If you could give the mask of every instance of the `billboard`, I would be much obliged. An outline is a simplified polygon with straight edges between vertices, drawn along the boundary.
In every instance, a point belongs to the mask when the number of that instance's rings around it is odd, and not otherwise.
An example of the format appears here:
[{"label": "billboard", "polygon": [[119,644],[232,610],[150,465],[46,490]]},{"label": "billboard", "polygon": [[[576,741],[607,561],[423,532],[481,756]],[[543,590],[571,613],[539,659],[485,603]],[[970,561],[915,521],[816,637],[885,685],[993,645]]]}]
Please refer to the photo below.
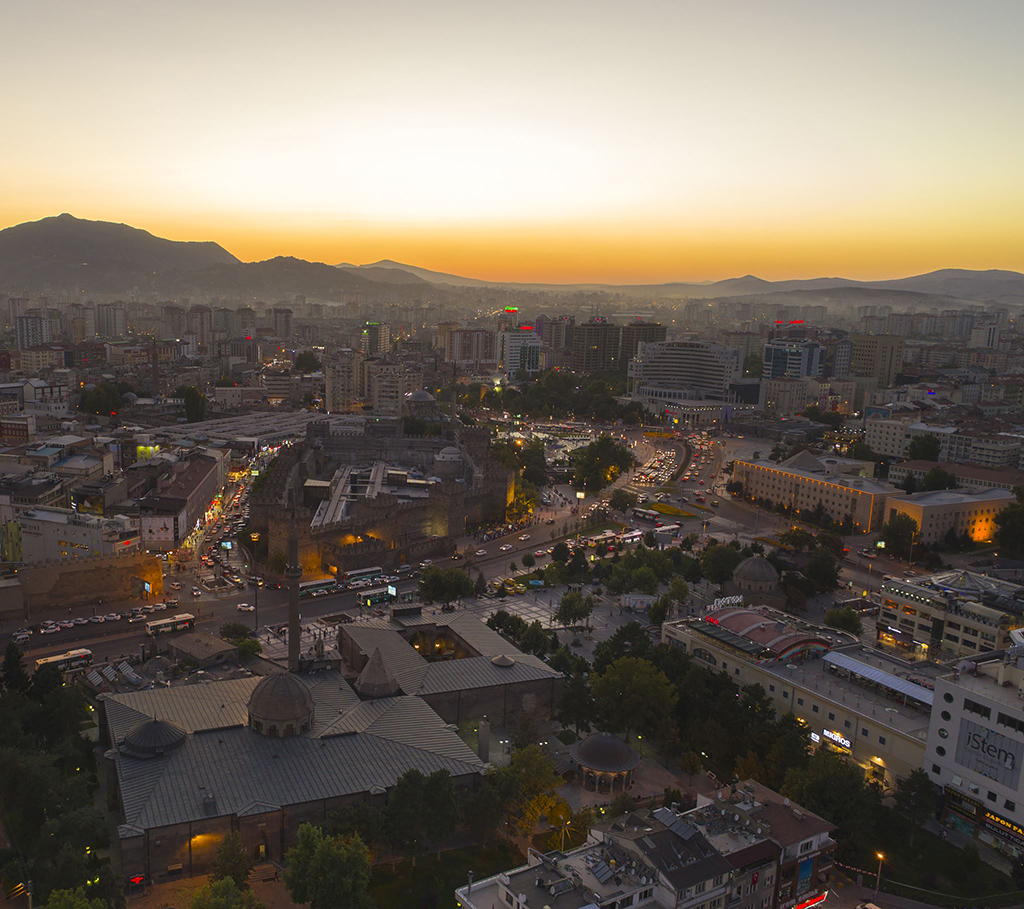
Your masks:
[{"label": "billboard", "polygon": [[961,720],[960,729],[955,758],[956,762],[962,766],[1012,789],[1017,789],[1020,776],[1021,763],[1024,758],[1024,743],[1011,739],[965,718]]}]

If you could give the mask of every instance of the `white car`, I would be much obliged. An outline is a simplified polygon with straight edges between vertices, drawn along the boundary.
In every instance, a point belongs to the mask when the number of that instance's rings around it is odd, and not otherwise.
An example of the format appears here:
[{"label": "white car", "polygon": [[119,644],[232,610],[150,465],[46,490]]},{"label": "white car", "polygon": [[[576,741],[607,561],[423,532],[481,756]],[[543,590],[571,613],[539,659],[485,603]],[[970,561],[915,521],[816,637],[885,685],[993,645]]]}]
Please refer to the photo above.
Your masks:
[{"label": "white car", "polygon": [[197,597],[201,596],[201,592],[199,588],[194,585],[191,589],[191,593],[193,597]]},{"label": "white car", "polygon": [[247,603],[239,603],[236,608],[238,611],[245,612],[254,612],[256,608],[252,605]]},{"label": "white car", "polygon": [[57,623],[61,628],[68,629],[75,627],[73,621],[64,620]]},{"label": "white car", "polygon": [[89,617],[88,621],[92,623],[105,623],[105,617],[101,615],[94,615]]},{"label": "white car", "polygon": [[88,624],[88,619],[84,617],[79,617],[72,620],[74,625],[84,625]]},{"label": "white car", "polygon": [[154,611],[164,611],[168,608],[166,603],[161,602],[153,605]]},{"label": "white car", "polygon": [[528,533],[524,533],[517,538],[521,541],[525,541],[530,539],[530,535]]},{"label": "white car", "polygon": [[42,634],[50,634],[59,632],[61,630],[59,625],[53,624],[51,625],[44,625],[40,626],[39,632]]},{"label": "white car", "polygon": [[475,555],[478,557],[483,557],[487,555],[487,554],[486,550],[482,549],[475,551]]},{"label": "white car", "polygon": [[504,544],[499,547],[500,551],[504,552],[511,551],[513,548],[511,544]]},{"label": "white car", "polygon": [[112,613],[104,616],[106,621],[118,621],[123,617],[117,613]]}]

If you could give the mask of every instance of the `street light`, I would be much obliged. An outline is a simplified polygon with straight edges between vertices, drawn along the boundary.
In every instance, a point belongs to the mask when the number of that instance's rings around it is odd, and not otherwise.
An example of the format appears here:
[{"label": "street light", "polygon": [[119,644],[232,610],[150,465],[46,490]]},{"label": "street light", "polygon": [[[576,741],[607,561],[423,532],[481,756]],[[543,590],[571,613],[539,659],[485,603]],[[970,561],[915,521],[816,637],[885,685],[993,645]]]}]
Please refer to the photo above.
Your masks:
[{"label": "street light", "polygon": [[876,878],[876,885],[874,891],[874,898],[877,898],[880,886],[880,880],[882,868],[882,864],[884,859],[884,854],[878,851],[876,854],[879,863]]},{"label": "street light", "polygon": [[258,639],[258,591],[259,587],[258,580],[258,575],[256,571],[255,548],[255,544],[259,542],[260,535],[257,531],[250,533],[250,539],[253,544],[253,559],[252,557],[254,584],[254,630]]}]

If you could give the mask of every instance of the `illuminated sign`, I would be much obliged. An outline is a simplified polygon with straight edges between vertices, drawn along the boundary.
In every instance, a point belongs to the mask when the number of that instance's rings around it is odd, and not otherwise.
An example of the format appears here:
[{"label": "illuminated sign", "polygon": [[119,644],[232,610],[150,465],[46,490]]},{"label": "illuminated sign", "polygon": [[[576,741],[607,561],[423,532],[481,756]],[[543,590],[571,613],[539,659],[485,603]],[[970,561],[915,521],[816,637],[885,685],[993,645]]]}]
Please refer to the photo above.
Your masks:
[{"label": "illuminated sign", "polygon": [[812,906],[822,903],[827,899],[828,893],[826,892],[794,906],[793,909],[807,909]]},{"label": "illuminated sign", "polygon": [[145,875],[134,875],[136,876],[129,877],[128,880],[129,884],[138,885],[143,883],[145,879]]},{"label": "illuminated sign", "polygon": [[811,741],[814,743],[820,743],[821,737],[818,733],[812,732],[810,735]]},{"label": "illuminated sign", "polygon": [[822,736],[832,742],[846,749],[851,749],[851,742],[839,733],[828,729],[823,729]]},{"label": "illuminated sign", "polygon": [[230,550],[233,548],[233,542],[229,540],[221,541],[221,545],[223,549]]},{"label": "illuminated sign", "polygon": [[986,811],[984,825],[988,829],[1018,846],[1024,846],[1024,828],[990,811]]},{"label": "illuminated sign", "polygon": [[387,587],[387,591],[390,596],[397,597],[398,593],[397,589],[394,585],[390,584]]},{"label": "illuminated sign", "polygon": [[512,306],[508,307],[507,307],[503,310],[507,313],[517,313],[518,311],[518,307]]}]

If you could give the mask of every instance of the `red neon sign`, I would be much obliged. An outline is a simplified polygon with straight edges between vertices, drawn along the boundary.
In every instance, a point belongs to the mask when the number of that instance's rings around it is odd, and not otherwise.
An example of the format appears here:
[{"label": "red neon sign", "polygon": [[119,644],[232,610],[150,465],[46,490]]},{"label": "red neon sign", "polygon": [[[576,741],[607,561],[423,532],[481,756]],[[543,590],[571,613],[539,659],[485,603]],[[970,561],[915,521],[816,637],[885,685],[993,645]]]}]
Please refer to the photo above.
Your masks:
[{"label": "red neon sign", "polygon": [[718,619],[710,616],[709,616],[705,618],[708,623],[718,625],[719,623]]},{"label": "red neon sign", "polygon": [[793,909],[807,909],[812,906],[822,903],[827,899],[828,892],[826,892],[810,899],[793,907]]},{"label": "red neon sign", "polygon": [[136,875],[128,879],[130,884],[134,884],[135,885],[143,883],[145,878],[144,875]]},{"label": "red neon sign", "polygon": [[534,328],[534,326],[532,325],[521,325],[520,328],[522,330],[531,330],[531,332]]},{"label": "red neon sign", "polygon": [[794,325],[799,324],[803,324],[804,320],[800,319],[802,320],[791,320],[789,324]]}]

